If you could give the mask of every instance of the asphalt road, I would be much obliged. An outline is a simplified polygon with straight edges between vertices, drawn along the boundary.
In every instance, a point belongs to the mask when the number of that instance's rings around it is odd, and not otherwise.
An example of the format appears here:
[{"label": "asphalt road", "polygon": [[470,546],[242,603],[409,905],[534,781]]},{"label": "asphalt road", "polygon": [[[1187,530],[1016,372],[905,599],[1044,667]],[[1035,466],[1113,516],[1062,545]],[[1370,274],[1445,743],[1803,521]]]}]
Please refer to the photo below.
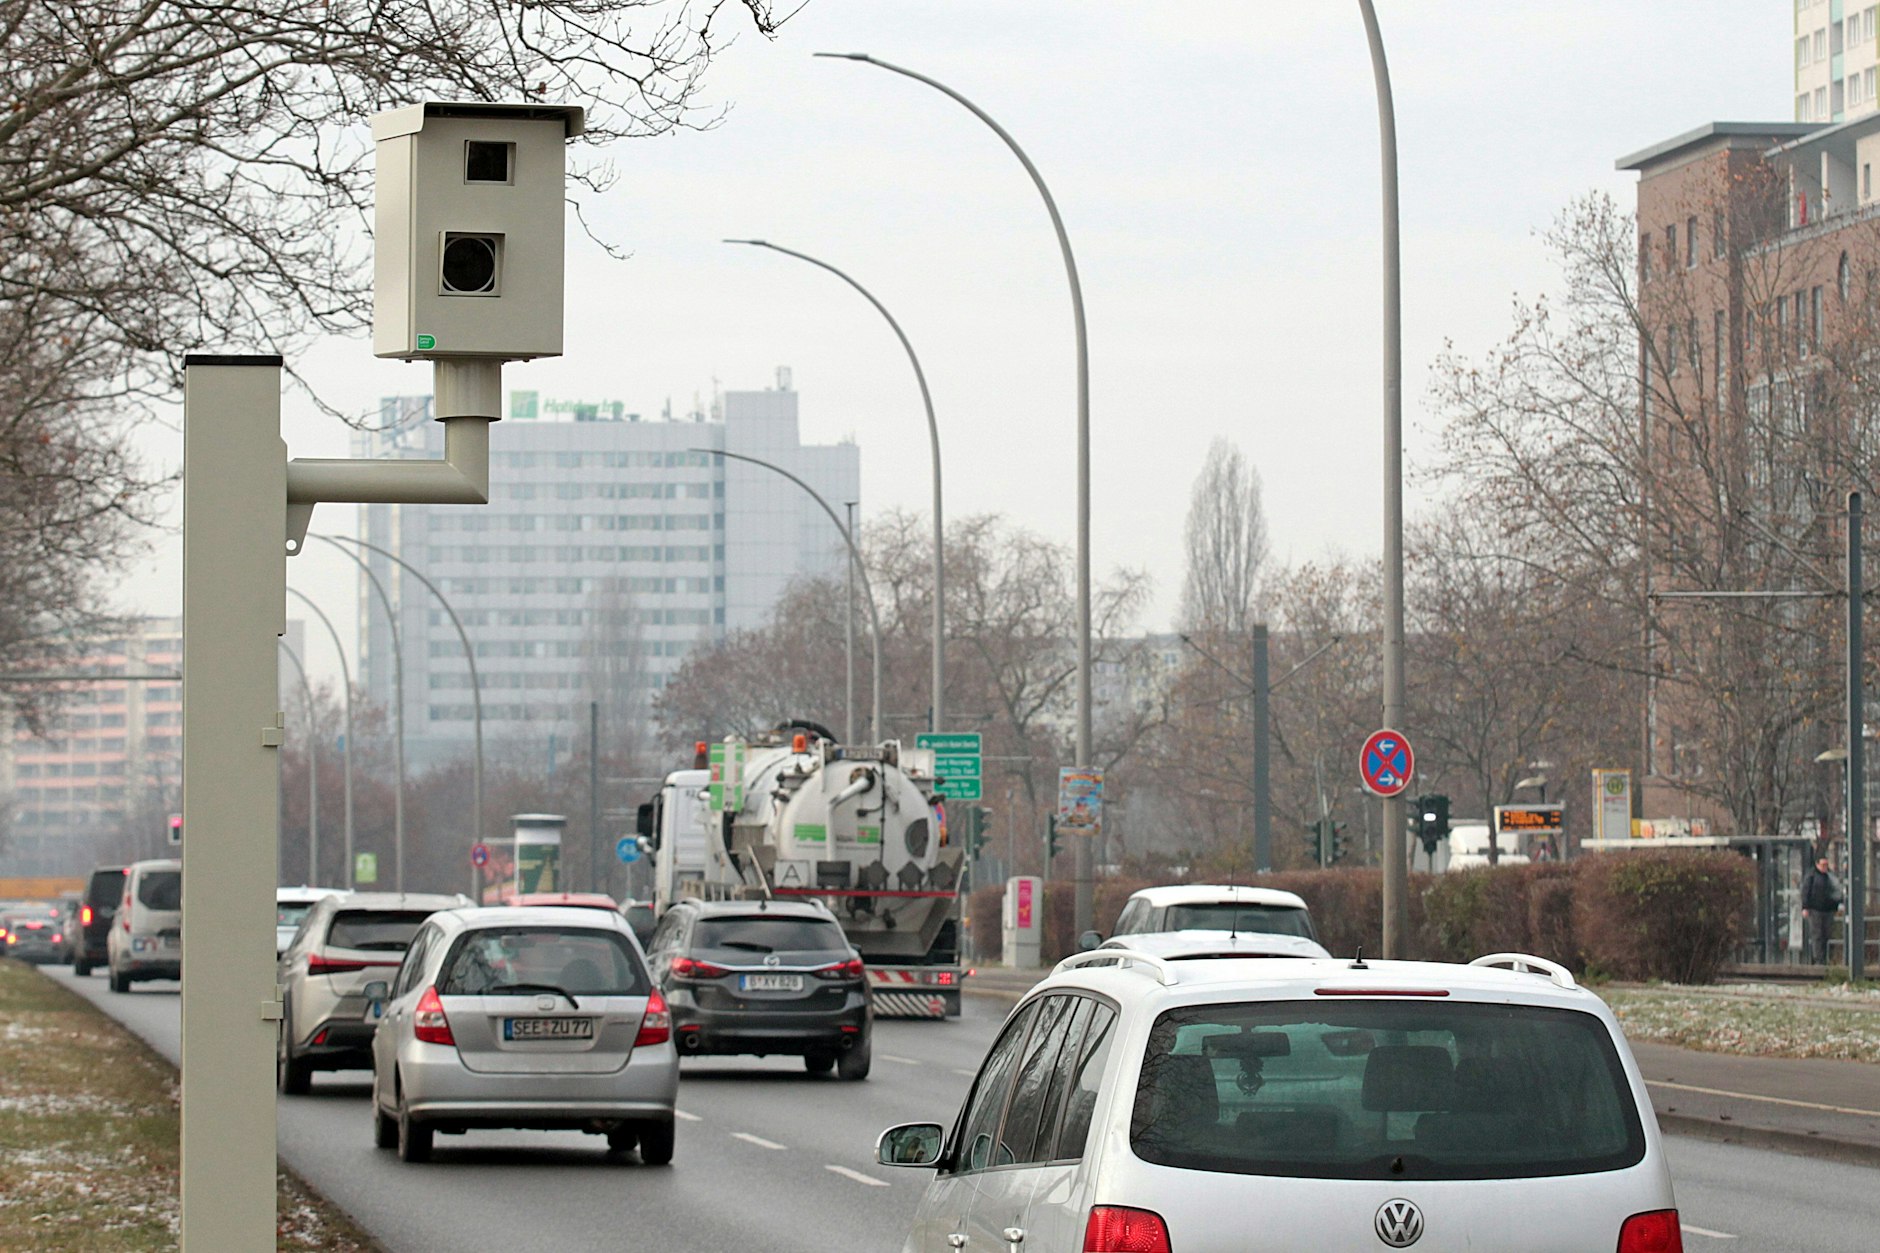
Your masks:
[{"label": "asphalt road", "polygon": [[[671,1168],[646,1168],[634,1158],[609,1159],[599,1138],[572,1133],[477,1132],[439,1139],[435,1161],[410,1167],[371,1146],[366,1072],[319,1075],[310,1096],[279,1098],[280,1154],[288,1165],[398,1253],[509,1253],[537,1247],[811,1250],[898,1249],[928,1175],[884,1168],[872,1162],[874,1136],[893,1122],[950,1118],[1008,1005],[968,996],[964,1018],[947,1023],[882,1021],[877,1027],[872,1077],[860,1085],[806,1075],[792,1059],[684,1062],[677,1151]],[[1880,1189],[1880,1170],[1671,1136],[1668,1143],[1688,1249],[1775,1253],[1869,1253],[1873,1245],[1871,1199]],[[177,984],[141,984],[129,995],[111,995],[102,976],[76,980],[67,968],[46,968],[175,1060],[179,1045]]]}]

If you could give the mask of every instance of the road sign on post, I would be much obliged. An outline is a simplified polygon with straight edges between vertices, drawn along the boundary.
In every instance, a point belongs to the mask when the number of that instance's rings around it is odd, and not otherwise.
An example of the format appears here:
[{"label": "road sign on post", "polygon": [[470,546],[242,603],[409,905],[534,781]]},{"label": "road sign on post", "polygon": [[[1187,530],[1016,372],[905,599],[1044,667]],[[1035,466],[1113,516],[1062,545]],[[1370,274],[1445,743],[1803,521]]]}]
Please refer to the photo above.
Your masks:
[{"label": "road sign on post", "polygon": [[638,860],[641,852],[636,838],[632,836],[624,836],[617,840],[615,847],[616,856],[621,863],[630,864]]},{"label": "road sign on post", "polygon": [[1056,831],[1059,836],[1101,836],[1104,780],[1104,772],[1099,768],[1062,767],[1060,771]]},{"label": "road sign on post", "polygon": [[976,733],[921,733],[916,736],[916,748],[935,752],[935,773],[939,783],[936,789],[940,795],[953,799],[975,801],[983,799],[981,734]]},{"label": "road sign on post", "polygon": [[1384,729],[1373,733],[1364,743],[1359,756],[1361,780],[1366,789],[1379,797],[1390,798],[1401,794],[1412,782],[1415,766],[1414,755],[1407,737],[1394,730]]},{"label": "road sign on post", "polygon": [[470,861],[473,866],[480,869],[488,864],[490,857],[490,851],[488,845],[480,842],[473,845],[470,851]]},{"label": "road sign on post", "polygon": [[372,885],[377,883],[377,854],[369,852],[357,852],[354,859],[354,882],[358,884]]}]

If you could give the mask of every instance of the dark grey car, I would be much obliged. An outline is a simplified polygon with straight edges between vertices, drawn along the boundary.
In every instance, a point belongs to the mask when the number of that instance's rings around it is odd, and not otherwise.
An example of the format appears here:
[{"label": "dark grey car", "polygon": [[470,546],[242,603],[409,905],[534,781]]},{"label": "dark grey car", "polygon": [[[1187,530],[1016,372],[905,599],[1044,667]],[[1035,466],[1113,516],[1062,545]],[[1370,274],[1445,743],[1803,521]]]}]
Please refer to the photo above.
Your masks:
[{"label": "dark grey car", "polygon": [[869,1074],[872,1009],[864,964],[829,911],[817,902],[712,902],[685,900],[675,903],[660,920],[648,958],[667,998],[680,1055],[800,1055],[813,1075],[835,1069],[844,1080],[861,1080]]}]

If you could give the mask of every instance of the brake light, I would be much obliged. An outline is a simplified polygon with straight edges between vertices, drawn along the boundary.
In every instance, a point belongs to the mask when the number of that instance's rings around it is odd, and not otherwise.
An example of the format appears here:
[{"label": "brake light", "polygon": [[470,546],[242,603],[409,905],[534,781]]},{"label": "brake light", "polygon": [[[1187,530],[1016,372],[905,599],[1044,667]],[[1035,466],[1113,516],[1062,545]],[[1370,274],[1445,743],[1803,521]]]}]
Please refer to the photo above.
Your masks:
[{"label": "brake light", "polygon": [[840,980],[858,980],[864,977],[864,963],[858,958],[817,969],[814,973],[824,979],[835,981]]},{"label": "brake light", "polygon": [[439,996],[434,986],[426,988],[415,1009],[413,1020],[415,1038],[422,1042],[455,1046],[455,1041]]},{"label": "brake light", "polygon": [[1087,1222],[1083,1247],[1084,1253],[1170,1253],[1170,1243],[1165,1223],[1159,1215],[1150,1211],[1125,1207],[1096,1206],[1091,1209]]},{"label": "brake light", "polygon": [[1618,1245],[1618,1253],[1683,1253],[1679,1213],[1675,1208],[1632,1215],[1623,1223]]},{"label": "brake light", "polygon": [[955,980],[954,972],[949,971],[930,972],[926,977],[926,982],[932,985],[943,986],[950,986],[954,984]]},{"label": "brake light", "polygon": [[1451,994],[1445,989],[1385,989],[1330,987],[1314,988],[1315,995],[1324,996],[1400,997],[1423,998],[1443,998]]},{"label": "brake light", "polygon": [[639,1030],[634,1043],[636,1047],[655,1045],[665,1043],[671,1038],[671,1016],[667,1005],[659,989],[655,987],[650,993]]},{"label": "brake light", "polygon": [[17,944],[19,938],[17,934],[12,933],[8,933],[5,938],[8,945]]},{"label": "brake light", "polygon": [[314,953],[308,960],[308,974],[313,975],[329,975],[362,971],[377,966],[391,966],[399,963],[371,962],[349,959],[337,959]]},{"label": "brake light", "polygon": [[43,922],[35,921],[30,921],[24,924],[24,929],[29,930],[41,930],[44,926]]},{"label": "brake light", "polygon": [[56,944],[63,943],[63,937],[62,933],[55,933],[52,938],[52,942]]},{"label": "brake light", "polygon": [[675,977],[687,979],[706,979],[720,977],[730,973],[726,968],[710,963],[696,960],[688,957],[680,956],[673,959],[671,963],[671,972]]},{"label": "brake light", "polygon": [[92,923],[94,918],[94,912],[93,907],[89,904],[85,904],[81,906],[80,917],[81,926],[89,927]]}]

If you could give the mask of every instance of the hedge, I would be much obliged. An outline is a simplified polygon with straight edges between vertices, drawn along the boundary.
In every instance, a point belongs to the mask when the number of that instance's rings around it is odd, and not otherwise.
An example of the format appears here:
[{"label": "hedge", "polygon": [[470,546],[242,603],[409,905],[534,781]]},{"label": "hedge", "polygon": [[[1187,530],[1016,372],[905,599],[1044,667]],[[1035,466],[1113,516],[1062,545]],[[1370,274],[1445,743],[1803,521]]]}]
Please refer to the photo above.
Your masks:
[{"label": "hedge", "polygon": [[[1586,856],[1569,863],[1547,863],[1409,876],[1409,948],[1414,957],[1462,962],[1489,952],[1514,951],[1549,957],[1574,970],[1619,978],[1698,983],[1711,981],[1745,932],[1752,913],[1755,879],[1749,862],[1734,854],[1691,850],[1656,850]],[[1259,876],[1256,884],[1294,892],[1306,901],[1324,947],[1338,956],[1381,953],[1381,871],[1375,868],[1284,872]],[[1048,965],[1075,951],[1073,882],[1047,882],[1044,903],[1043,958]],[[1000,885],[987,885],[972,892],[968,912],[976,962],[1001,960]],[[1125,900],[1138,889],[1172,881],[1117,876],[1096,883],[1094,914],[1098,931],[1108,934]]]}]

